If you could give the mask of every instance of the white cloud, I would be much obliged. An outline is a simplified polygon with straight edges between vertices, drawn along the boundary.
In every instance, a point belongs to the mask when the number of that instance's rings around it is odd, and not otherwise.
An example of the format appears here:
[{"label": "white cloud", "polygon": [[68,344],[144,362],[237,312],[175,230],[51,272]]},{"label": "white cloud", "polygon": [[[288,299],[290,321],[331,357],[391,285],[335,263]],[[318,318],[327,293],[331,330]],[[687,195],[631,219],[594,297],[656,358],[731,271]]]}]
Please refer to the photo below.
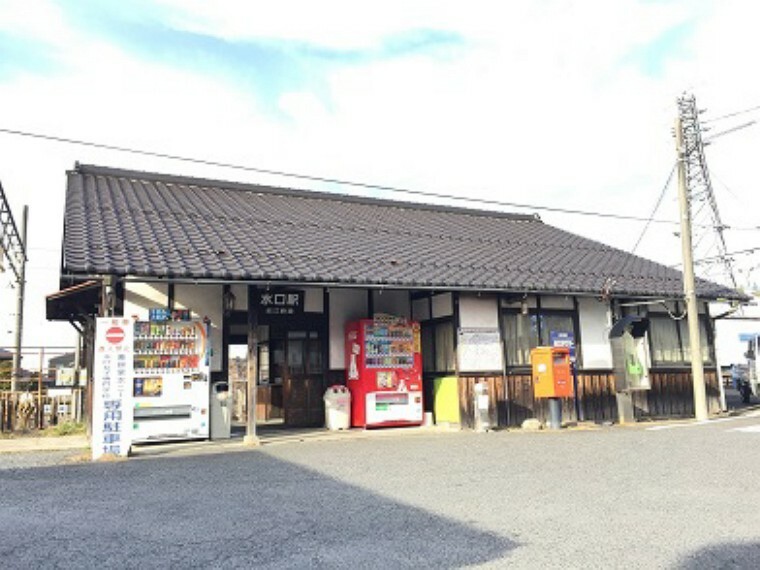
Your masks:
[{"label": "white cloud", "polygon": [[[166,2],[173,26],[229,40],[286,40],[340,50],[371,49],[405,32],[424,29],[453,32],[464,40],[457,50],[433,55],[398,53],[393,57],[319,67],[319,88],[287,86],[268,103],[232,79],[141,58],[116,44],[67,27],[64,9],[50,3],[36,4],[33,17],[22,9],[27,2],[3,2],[3,28],[54,46],[60,69],[47,77],[27,73],[4,81],[0,96],[0,127],[28,130],[221,161],[496,200],[648,216],[676,156],[671,135],[677,94],[690,87],[714,115],[760,104],[760,81],[752,71],[759,42],[742,2],[713,4],[616,2],[402,2],[365,3],[347,2]],[[307,182],[0,135],[0,177],[17,213],[24,202],[31,205],[31,261],[28,330],[49,331],[52,326],[44,323],[43,295],[56,289],[66,169],[77,160],[123,167],[311,187]],[[752,173],[760,126],[723,137],[707,150],[710,165],[736,196],[716,185],[725,221],[756,226],[757,200]],[[628,250],[635,242],[642,225],[544,213],[544,220]],[[693,32],[679,52],[667,54],[659,75],[645,74],[644,60],[634,58],[654,39],[685,22],[693,22]],[[666,263],[677,263],[681,248],[671,226],[653,226],[638,252]],[[729,234],[730,250],[760,243],[757,233]],[[676,218],[673,186],[658,217]],[[13,300],[3,289],[3,306]]]}]

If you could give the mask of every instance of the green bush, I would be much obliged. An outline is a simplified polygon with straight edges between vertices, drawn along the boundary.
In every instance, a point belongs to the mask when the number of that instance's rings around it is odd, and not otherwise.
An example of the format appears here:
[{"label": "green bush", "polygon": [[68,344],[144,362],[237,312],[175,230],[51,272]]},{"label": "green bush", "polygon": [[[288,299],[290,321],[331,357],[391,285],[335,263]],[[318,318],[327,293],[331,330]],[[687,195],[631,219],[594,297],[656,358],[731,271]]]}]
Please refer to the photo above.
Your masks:
[{"label": "green bush", "polygon": [[69,421],[50,427],[45,430],[45,435],[54,436],[64,436],[69,435],[84,434],[86,427],[84,423],[72,422]]}]

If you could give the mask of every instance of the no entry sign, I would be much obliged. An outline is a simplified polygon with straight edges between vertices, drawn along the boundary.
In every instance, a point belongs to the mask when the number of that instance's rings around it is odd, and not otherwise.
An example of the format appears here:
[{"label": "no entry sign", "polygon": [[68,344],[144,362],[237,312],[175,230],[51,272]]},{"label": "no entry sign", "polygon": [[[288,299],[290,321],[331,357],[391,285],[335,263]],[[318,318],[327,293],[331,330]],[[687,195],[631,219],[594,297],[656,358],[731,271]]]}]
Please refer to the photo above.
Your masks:
[{"label": "no entry sign", "polygon": [[112,344],[118,344],[122,342],[125,337],[125,332],[121,327],[115,326],[110,328],[106,332],[105,337],[108,342]]}]

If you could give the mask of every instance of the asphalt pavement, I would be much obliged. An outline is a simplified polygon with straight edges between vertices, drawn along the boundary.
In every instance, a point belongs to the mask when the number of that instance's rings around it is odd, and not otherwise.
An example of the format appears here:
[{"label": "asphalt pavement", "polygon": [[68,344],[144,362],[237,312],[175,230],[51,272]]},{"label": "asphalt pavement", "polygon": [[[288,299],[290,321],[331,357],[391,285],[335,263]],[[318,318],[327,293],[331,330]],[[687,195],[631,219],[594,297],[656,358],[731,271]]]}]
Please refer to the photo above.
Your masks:
[{"label": "asphalt pavement", "polygon": [[109,463],[70,463],[49,467],[0,469],[0,563],[3,567],[120,568],[154,567],[255,568],[755,568],[760,567],[760,494],[754,481],[760,470],[760,415],[701,423],[683,422],[555,432],[427,433],[393,437],[303,441],[232,453],[137,458]]}]

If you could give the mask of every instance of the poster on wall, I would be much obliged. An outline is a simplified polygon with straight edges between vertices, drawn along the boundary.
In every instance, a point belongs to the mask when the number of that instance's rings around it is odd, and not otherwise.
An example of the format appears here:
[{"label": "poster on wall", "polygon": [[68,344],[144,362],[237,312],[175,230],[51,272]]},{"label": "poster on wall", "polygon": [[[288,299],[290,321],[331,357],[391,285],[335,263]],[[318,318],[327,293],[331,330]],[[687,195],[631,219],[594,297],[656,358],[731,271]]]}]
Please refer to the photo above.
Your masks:
[{"label": "poster on wall", "polygon": [[133,375],[133,322],[130,318],[116,317],[97,318],[96,326],[93,380],[92,439],[92,459],[95,460],[105,455],[127,456],[131,445],[130,439],[133,411],[132,379]]},{"label": "poster on wall", "polygon": [[503,355],[500,332],[498,328],[459,328],[458,333],[458,343],[457,348],[459,372],[488,372],[501,371],[503,367]]},{"label": "poster on wall", "polygon": [[550,333],[550,343],[552,347],[565,347],[569,349],[570,353],[570,359],[573,364],[576,360],[576,353],[574,336],[572,332],[556,331],[551,330]]}]

